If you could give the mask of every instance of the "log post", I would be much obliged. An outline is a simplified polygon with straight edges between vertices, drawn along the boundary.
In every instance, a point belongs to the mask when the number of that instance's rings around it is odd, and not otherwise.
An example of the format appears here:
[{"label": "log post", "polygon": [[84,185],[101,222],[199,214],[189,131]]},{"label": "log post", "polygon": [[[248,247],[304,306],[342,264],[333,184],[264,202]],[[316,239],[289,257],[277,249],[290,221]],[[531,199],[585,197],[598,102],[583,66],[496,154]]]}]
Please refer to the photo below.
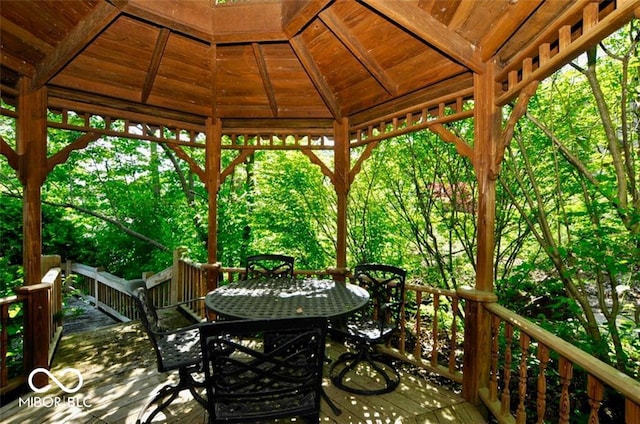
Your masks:
[{"label": "log post", "polygon": [[[17,290],[19,294],[26,296],[24,316],[24,355],[25,371],[29,373],[36,368],[48,368],[49,351],[50,319],[50,284],[36,284],[21,287]],[[36,373],[33,379],[33,386],[40,388],[48,385],[48,377],[43,373]]]},{"label": "log post", "polygon": [[42,222],[41,187],[47,175],[46,166],[47,124],[47,92],[45,88],[34,90],[31,85],[31,78],[21,77],[18,83],[19,96],[18,101],[18,115],[16,133],[16,139],[18,159],[18,174],[23,187],[23,255],[24,281],[25,285],[39,284],[42,274],[41,258],[42,252]]},{"label": "log post", "polygon": [[474,405],[480,405],[479,389],[489,387],[491,355],[491,317],[482,305],[483,302],[497,300],[493,290],[494,233],[495,229],[495,189],[499,166],[497,154],[501,131],[501,108],[496,105],[496,94],[499,87],[495,84],[495,63],[488,62],[485,74],[474,74],[474,95],[475,99],[474,118],[475,126],[473,163],[478,183],[477,224],[477,256],[475,289],[473,293],[462,291],[461,296],[466,299],[464,365],[462,396]]},{"label": "log post", "polygon": [[182,299],[182,296],[184,284],[184,275],[183,268],[180,264],[180,260],[187,249],[184,247],[177,247],[173,252],[173,267],[171,284],[170,289],[170,302],[173,304],[186,300],[187,299]]},{"label": "log post", "polygon": [[[217,262],[217,233],[218,229],[217,220],[217,199],[221,181],[220,171],[221,157],[222,129],[222,120],[209,117],[206,122],[206,152],[205,171],[206,179],[205,183],[208,193],[208,242],[207,246],[208,252],[208,264],[214,264]],[[210,291],[216,289],[217,285],[219,273],[218,268],[213,268],[207,272],[207,290]]]},{"label": "log post", "polygon": [[[337,229],[336,252],[336,268],[341,269],[346,269],[347,213],[348,194],[350,189],[350,159],[349,136],[349,127],[347,117],[334,122],[334,140],[335,144],[334,148],[335,166],[334,178],[333,182],[337,197]],[[345,275],[335,275],[333,279],[344,281]]]}]

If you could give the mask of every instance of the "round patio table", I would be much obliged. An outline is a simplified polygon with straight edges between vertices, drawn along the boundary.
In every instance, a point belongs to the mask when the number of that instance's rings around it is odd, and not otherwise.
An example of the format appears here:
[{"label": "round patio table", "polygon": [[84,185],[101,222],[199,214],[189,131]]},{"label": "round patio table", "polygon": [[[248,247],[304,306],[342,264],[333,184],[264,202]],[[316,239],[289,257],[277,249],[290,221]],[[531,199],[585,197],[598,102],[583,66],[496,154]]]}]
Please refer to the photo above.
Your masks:
[{"label": "round patio table", "polygon": [[208,309],[225,317],[239,319],[261,319],[317,316],[331,318],[347,315],[363,307],[369,301],[369,294],[365,289],[353,284],[337,282],[327,279],[257,279],[241,280],[218,288],[208,293],[205,298],[205,303]]}]

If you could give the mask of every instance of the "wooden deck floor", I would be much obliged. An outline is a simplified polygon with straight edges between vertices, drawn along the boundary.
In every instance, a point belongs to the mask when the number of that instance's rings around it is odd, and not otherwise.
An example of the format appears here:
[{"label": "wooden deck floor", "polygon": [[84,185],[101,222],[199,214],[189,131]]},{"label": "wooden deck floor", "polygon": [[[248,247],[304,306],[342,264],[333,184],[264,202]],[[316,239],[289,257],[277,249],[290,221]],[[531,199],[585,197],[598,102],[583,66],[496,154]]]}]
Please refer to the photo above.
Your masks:
[{"label": "wooden deck floor", "polygon": [[[78,379],[71,373],[63,373],[64,368],[75,368],[82,374],[83,384],[76,393],[66,394],[54,384],[46,393],[25,395],[0,409],[0,423],[44,423],[134,423],[140,408],[151,395],[166,382],[167,375],[159,373],[156,368],[155,355],[138,322],[119,324],[88,332],[64,335],[50,372],[69,388],[77,387]],[[335,416],[326,403],[322,403],[322,423],[479,423],[485,422],[477,411],[458,395],[405,370],[402,375],[401,385],[392,393],[376,396],[358,396],[350,394],[332,386],[329,379],[325,379],[326,392],[342,410],[342,415]],[[206,423],[207,414],[186,390],[167,410],[156,417],[154,422]],[[334,343],[329,347],[328,356],[335,358],[343,347]]]}]

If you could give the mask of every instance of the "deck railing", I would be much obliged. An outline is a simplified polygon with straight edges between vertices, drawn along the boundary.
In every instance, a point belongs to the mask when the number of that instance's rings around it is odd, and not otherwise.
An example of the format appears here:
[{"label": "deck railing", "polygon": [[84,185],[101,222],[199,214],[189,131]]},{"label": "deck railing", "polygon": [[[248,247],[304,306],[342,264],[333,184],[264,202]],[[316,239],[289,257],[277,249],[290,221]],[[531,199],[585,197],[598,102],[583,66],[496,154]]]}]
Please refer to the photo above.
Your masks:
[{"label": "deck railing", "polygon": [[[16,295],[0,298],[0,394],[5,394],[24,384],[33,369],[42,367],[47,368],[51,363],[56,346],[62,332],[62,273],[59,256],[54,255],[42,257],[42,269],[47,270],[40,283],[17,288]],[[39,373],[31,380],[35,386],[41,387],[47,384],[46,375]]]},{"label": "deck railing", "polygon": [[[491,314],[491,361],[489,385],[480,389],[480,397],[492,414],[501,423],[550,422],[569,423],[572,410],[589,411],[588,423],[597,423],[603,401],[607,397],[609,406],[615,405],[613,413],[624,413],[624,423],[640,424],[640,383],[511,311],[495,303],[485,303],[484,308]],[[504,340],[504,351],[499,350],[500,340]]]}]

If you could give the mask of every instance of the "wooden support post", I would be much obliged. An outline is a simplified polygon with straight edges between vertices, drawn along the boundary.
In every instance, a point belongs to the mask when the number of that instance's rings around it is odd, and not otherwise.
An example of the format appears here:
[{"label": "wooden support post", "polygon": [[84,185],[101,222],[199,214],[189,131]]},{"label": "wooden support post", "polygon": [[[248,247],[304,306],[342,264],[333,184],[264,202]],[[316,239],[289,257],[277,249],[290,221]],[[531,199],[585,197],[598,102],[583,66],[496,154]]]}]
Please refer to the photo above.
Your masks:
[{"label": "wooden support post", "polygon": [[170,302],[173,304],[187,300],[182,298],[183,289],[184,281],[183,269],[180,265],[180,260],[186,251],[186,247],[179,247],[174,250],[173,255],[173,268],[171,284],[170,291]]},{"label": "wooden support post", "polygon": [[22,76],[18,84],[19,93],[18,104],[18,116],[16,133],[18,161],[18,174],[23,187],[23,251],[24,285],[40,284],[42,272],[41,260],[42,246],[41,186],[46,177],[47,111],[47,93],[45,87],[34,91],[31,87],[31,79]]},{"label": "wooden support post", "polygon": [[[346,261],[347,219],[347,211],[348,195],[350,188],[350,166],[349,127],[347,117],[334,122],[334,140],[335,144],[334,148],[335,166],[334,178],[333,182],[337,197],[337,229],[336,252],[336,265],[338,269],[345,269],[347,265]],[[334,279],[344,281],[345,275],[335,274]]]},{"label": "wooden support post", "polygon": [[[221,120],[210,117],[206,123],[206,156],[205,171],[206,179],[205,183],[208,193],[208,263],[213,264],[217,262],[217,232],[218,228],[217,221],[217,199],[221,181],[221,173],[220,169],[221,161],[222,125]],[[207,272],[207,290],[212,290],[216,288],[219,273],[217,268]]]},{"label": "wooden support post", "polygon": [[489,62],[485,74],[474,74],[475,106],[474,110],[475,132],[473,163],[478,184],[477,232],[478,236],[477,245],[476,281],[474,294],[460,293],[466,299],[465,330],[465,347],[462,396],[476,406],[480,404],[479,389],[489,387],[491,352],[491,317],[481,304],[484,301],[495,301],[493,290],[494,231],[495,227],[495,181],[497,177],[497,148],[500,142],[501,126],[501,108],[496,105],[497,86],[495,82],[495,65]]},{"label": "wooden support post", "polygon": [[[50,317],[50,303],[49,299],[50,293],[50,284],[37,284],[20,287],[17,293],[26,296],[24,316],[24,352],[25,372],[29,373],[36,368],[48,368],[49,353]],[[45,387],[48,383],[48,377],[43,373],[35,373],[33,380],[34,387]]]}]

